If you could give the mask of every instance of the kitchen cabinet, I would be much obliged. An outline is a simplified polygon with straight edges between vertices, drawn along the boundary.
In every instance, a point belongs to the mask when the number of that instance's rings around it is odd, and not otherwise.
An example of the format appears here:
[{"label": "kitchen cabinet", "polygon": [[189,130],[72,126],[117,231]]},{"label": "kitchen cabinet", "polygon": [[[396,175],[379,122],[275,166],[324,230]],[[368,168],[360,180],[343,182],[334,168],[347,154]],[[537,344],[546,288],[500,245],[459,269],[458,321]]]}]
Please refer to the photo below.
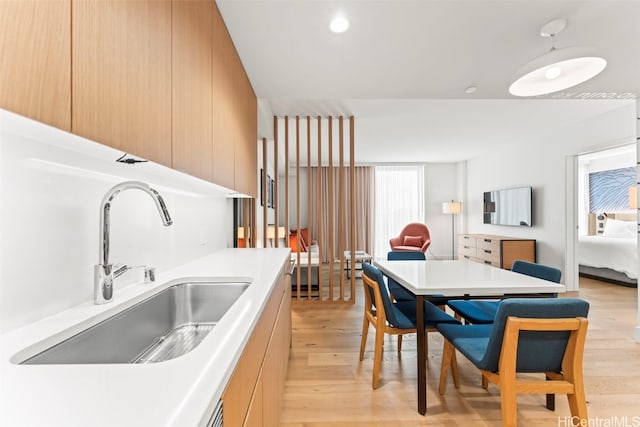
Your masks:
[{"label": "kitchen cabinet", "polygon": [[269,346],[266,353],[260,377],[265,387],[263,391],[263,425],[266,427],[279,425],[281,411],[281,407],[284,395],[284,385],[287,373],[289,351],[291,342],[291,275],[288,275],[285,287],[286,291],[282,301],[281,309],[278,315]]},{"label": "kitchen cabinet", "polygon": [[171,108],[171,23],[171,0],[138,0],[132,1],[74,0],[72,4],[72,132],[109,146],[168,166],[172,165],[171,134],[172,113]]},{"label": "kitchen cabinet", "polygon": [[257,175],[249,171],[257,171],[257,101],[252,87],[239,58],[234,63],[234,80],[236,100],[235,107],[235,116],[237,120],[234,146],[235,150],[234,162],[235,166],[235,190],[257,198]]},{"label": "kitchen cabinet", "polygon": [[210,0],[174,0],[172,8],[172,167],[176,169],[209,181],[213,181],[213,127],[212,123],[213,107],[212,61],[213,49],[213,23],[214,3]]},{"label": "kitchen cabinet", "polygon": [[214,6],[213,25],[213,61],[212,65],[213,85],[212,95],[213,99],[213,181],[225,187],[235,189],[234,137],[236,132],[235,102],[234,71],[234,62],[237,57],[234,46],[218,8]]},{"label": "kitchen cabinet", "polygon": [[55,0],[43,2],[16,0],[2,0],[0,6],[0,107],[67,131],[71,129],[71,0]]},{"label": "kitchen cabinet", "polygon": [[219,11],[216,6],[214,16],[213,60],[213,181],[219,184],[253,197],[257,197],[257,99]]},{"label": "kitchen cabinet", "polygon": [[290,302],[291,274],[284,266],[282,271],[260,318],[236,366],[222,397],[224,408],[224,427],[249,426],[253,427],[278,425],[291,340],[291,313]]},{"label": "kitchen cabinet", "polygon": [[257,99],[216,4],[209,0],[53,0],[44,2],[8,0],[0,2],[0,107],[54,126],[133,155],[159,163],[251,196],[257,197]]}]

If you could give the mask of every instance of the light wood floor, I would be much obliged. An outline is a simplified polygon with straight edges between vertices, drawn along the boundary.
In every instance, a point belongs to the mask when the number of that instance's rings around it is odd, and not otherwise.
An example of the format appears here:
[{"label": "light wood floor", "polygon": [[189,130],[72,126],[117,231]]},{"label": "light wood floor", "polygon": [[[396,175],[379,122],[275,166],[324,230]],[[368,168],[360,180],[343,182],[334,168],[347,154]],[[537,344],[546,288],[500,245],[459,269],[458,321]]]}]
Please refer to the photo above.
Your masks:
[{"label": "light wood floor", "polygon": [[[293,340],[284,398],[281,425],[286,427],[353,426],[501,426],[499,389],[491,384],[488,391],[481,389],[479,372],[462,356],[458,356],[461,378],[461,388],[456,390],[450,380],[445,395],[440,397],[437,390],[442,344],[442,337],[435,333],[429,333],[428,378],[428,412],[424,417],[417,414],[415,335],[405,336],[402,353],[398,356],[395,337],[386,337],[380,387],[376,391],[371,388],[374,331],[370,328],[364,362],[359,362],[358,357],[362,323],[362,283],[358,281],[357,304],[335,306],[298,303],[293,306]],[[632,335],[636,324],[637,290],[582,278],[581,291],[567,296],[579,296],[590,301],[589,326],[584,358],[584,370],[589,418],[603,420],[600,425],[640,426],[640,345],[633,340]],[[520,426],[529,427],[571,425],[563,420],[570,415],[565,396],[557,396],[556,412],[545,410],[543,395],[519,395],[518,400],[518,421]],[[625,417],[628,424],[613,424],[613,417]]]}]

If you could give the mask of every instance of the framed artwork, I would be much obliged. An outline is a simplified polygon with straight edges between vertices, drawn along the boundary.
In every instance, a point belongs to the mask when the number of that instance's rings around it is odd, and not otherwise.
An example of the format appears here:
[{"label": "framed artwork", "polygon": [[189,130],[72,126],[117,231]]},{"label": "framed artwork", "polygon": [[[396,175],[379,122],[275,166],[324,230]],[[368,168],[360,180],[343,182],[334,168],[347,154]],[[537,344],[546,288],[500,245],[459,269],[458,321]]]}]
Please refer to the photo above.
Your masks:
[{"label": "framed artwork", "polygon": [[275,208],[276,204],[275,195],[275,181],[274,179],[270,179],[269,185],[270,191],[270,206],[271,208]]},{"label": "framed artwork", "polygon": [[273,197],[272,192],[272,184],[271,186],[272,180],[271,178],[268,174],[266,177],[266,182],[267,202],[267,208],[271,208],[272,206]]},{"label": "framed artwork", "polygon": [[266,197],[264,189],[264,171],[261,167],[260,172],[260,205],[264,207]]}]

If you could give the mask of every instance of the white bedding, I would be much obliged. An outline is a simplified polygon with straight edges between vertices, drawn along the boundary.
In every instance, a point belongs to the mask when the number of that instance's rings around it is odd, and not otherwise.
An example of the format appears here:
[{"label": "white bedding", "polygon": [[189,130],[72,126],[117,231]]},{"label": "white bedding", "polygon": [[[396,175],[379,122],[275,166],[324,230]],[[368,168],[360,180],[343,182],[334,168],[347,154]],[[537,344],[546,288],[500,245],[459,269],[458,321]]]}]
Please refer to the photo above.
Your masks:
[{"label": "white bedding", "polygon": [[624,273],[630,278],[634,279],[638,279],[638,252],[636,239],[608,237],[599,235],[599,236],[579,236],[578,259],[580,265],[589,266],[599,268],[607,268]]}]

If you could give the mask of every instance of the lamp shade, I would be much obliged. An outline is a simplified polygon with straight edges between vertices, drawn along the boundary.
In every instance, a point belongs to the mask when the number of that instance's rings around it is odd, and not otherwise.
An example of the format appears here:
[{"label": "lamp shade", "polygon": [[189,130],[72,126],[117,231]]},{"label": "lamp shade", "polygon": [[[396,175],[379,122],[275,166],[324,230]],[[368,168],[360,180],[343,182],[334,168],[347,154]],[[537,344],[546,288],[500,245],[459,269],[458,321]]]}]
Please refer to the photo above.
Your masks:
[{"label": "lamp shade", "polygon": [[598,75],[607,65],[606,60],[598,56],[589,48],[580,46],[560,49],[553,49],[545,54],[529,62],[516,73],[515,78],[509,89],[510,94],[517,96],[534,96],[543,95],[566,89],[584,82]]},{"label": "lamp shade", "polygon": [[[276,238],[276,227],[273,225],[268,225],[267,228],[267,237],[268,239],[272,239]],[[285,227],[279,226],[281,227],[277,227],[277,238],[281,239],[285,237]]]},{"label": "lamp shade", "polygon": [[637,209],[638,208],[637,199],[637,186],[633,186],[629,188],[629,208],[633,209]]},{"label": "lamp shade", "polygon": [[450,202],[446,202],[442,203],[442,210],[443,214],[457,214],[461,213],[461,202],[456,202],[452,201]]}]

